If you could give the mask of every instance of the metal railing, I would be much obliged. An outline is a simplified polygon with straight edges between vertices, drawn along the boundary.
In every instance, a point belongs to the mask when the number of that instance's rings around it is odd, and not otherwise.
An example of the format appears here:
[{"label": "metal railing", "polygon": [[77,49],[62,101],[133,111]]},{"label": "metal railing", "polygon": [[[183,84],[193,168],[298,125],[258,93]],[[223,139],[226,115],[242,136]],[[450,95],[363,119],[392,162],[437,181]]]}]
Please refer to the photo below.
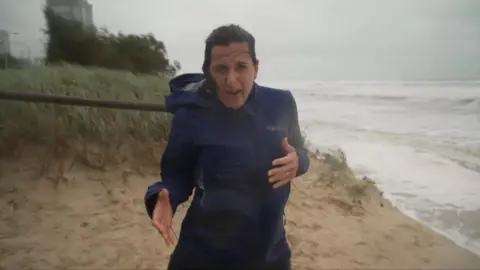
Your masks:
[{"label": "metal railing", "polygon": [[64,96],[23,92],[0,91],[0,100],[5,100],[29,102],[44,103],[48,103],[62,105],[87,106],[88,107],[97,107],[132,110],[147,111],[165,112],[166,110],[163,104],[140,102],[109,100],[96,100],[70,96]]}]

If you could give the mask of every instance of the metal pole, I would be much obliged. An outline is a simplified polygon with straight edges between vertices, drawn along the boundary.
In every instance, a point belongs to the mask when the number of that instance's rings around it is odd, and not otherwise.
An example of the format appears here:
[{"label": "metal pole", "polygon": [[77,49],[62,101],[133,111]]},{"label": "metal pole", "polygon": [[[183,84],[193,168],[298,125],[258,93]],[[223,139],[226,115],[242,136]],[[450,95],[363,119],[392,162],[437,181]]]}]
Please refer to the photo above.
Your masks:
[{"label": "metal pole", "polygon": [[166,112],[165,105],[161,104],[140,102],[135,102],[111,100],[95,100],[78,97],[53,95],[21,92],[12,92],[0,90],[0,100],[22,101],[27,102],[49,103],[63,105],[71,105],[93,107],[99,107],[120,109],[135,110],[145,111]]},{"label": "metal pole", "polygon": [[[4,54],[4,65],[5,71],[8,67],[8,54],[6,49],[3,51],[5,51]],[[4,40],[0,40],[0,44],[3,44],[1,45],[5,44],[5,41]]]}]

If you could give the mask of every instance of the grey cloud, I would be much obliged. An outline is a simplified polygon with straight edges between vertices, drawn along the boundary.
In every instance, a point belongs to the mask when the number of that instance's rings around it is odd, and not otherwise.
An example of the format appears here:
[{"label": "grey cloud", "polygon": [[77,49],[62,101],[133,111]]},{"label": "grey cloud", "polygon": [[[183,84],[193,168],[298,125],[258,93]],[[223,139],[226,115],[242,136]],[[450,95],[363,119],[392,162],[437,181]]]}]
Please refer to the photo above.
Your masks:
[{"label": "grey cloud", "polygon": [[[239,23],[254,34],[257,40],[258,52],[261,63],[261,78],[272,80],[341,78],[339,79],[394,79],[417,78],[480,78],[480,0],[367,0],[363,1],[347,0],[252,0],[236,1],[214,0],[144,0],[140,1],[126,0],[90,0],[94,8],[94,19],[97,26],[104,26],[113,32],[138,33],[152,33],[165,42],[170,56],[180,61],[186,71],[200,71],[203,54],[204,39],[213,28],[225,23]],[[36,52],[41,52],[39,39],[42,35],[39,30],[44,24],[41,12],[43,1],[29,0],[29,5],[22,4],[25,0],[2,0],[0,4],[0,28],[8,28],[23,33],[16,38],[29,42]]]}]

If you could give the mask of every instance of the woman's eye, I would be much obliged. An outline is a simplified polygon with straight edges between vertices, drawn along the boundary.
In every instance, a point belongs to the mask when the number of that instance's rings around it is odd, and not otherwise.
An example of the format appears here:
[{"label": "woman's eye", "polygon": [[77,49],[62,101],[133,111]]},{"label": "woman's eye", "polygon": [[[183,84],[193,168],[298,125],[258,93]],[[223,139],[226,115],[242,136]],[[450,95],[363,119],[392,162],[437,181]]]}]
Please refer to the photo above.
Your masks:
[{"label": "woman's eye", "polygon": [[217,66],[215,70],[220,73],[224,73],[228,71],[228,68],[225,66]]},{"label": "woman's eye", "polygon": [[238,65],[237,68],[238,71],[242,71],[246,69],[247,67],[248,66],[241,64],[243,65]]}]

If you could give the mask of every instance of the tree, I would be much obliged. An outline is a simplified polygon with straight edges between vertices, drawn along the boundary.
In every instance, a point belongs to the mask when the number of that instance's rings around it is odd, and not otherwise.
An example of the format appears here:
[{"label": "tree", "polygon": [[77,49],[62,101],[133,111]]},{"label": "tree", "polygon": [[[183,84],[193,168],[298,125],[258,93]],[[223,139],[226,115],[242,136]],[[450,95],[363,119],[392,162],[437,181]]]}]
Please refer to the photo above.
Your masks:
[{"label": "tree", "polygon": [[79,22],[66,20],[46,7],[44,13],[47,23],[46,35],[48,36],[46,64],[64,62],[88,66],[97,66],[111,69],[128,70],[137,73],[150,73],[161,74],[167,76],[174,76],[181,67],[178,61],[171,62],[167,56],[166,48],[163,42],[156,39],[153,34],[139,35],[127,35],[120,33],[116,35],[111,33],[106,29],[97,29],[93,27],[86,27]]}]

